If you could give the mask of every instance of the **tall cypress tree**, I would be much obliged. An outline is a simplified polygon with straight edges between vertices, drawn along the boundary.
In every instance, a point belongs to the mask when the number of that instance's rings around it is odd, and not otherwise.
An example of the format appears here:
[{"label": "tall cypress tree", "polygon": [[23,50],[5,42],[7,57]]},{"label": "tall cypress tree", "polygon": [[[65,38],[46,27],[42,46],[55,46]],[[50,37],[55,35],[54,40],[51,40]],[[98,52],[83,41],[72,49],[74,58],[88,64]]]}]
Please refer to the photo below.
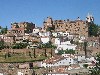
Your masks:
[{"label": "tall cypress tree", "polygon": [[45,57],[47,57],[47,53],[46,55],[47,52],[45,48],[44,51],[45,49]]},{"label": "tall cypress tree", "polygon": [[85,40],[84,44],[84,48],[85,54],[85,59],[87,56],[87,51],[86,46],[87,48],[87,42]]},{"label": "tall cypress tree", "polygon": [[34,47],[33,51],[34,49],[34,58],[36,58],[35,49]]}]

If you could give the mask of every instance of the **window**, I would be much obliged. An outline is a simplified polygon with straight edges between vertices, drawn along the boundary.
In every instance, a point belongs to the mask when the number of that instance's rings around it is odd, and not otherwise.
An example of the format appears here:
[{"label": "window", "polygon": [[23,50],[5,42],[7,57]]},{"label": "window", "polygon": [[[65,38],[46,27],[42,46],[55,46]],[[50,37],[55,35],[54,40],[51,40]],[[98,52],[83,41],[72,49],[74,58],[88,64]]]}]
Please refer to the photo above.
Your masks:
[{"label": "window", "polygon": [[68,30],[67,28],[66,31]]}]

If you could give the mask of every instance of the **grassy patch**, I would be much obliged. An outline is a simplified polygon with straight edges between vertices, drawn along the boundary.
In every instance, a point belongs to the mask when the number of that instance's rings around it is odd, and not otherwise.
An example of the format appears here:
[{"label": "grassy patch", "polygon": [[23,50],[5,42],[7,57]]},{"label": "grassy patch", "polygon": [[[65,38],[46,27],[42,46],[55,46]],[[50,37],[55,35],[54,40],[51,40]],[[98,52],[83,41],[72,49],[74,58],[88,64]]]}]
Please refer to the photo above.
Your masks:
[{"label": "grassy patch", "polygon": [[32,57],[25,55],[27,56],[23,55],[11,55],[9,58],[7,55],[6,59],[4,54],[0,54],[0,63],[7,62],[17,63],[30,62],[41,61],[47,58],[48,57],[42,56],[36,56],[36,57],[35,59],[33,55]]}]

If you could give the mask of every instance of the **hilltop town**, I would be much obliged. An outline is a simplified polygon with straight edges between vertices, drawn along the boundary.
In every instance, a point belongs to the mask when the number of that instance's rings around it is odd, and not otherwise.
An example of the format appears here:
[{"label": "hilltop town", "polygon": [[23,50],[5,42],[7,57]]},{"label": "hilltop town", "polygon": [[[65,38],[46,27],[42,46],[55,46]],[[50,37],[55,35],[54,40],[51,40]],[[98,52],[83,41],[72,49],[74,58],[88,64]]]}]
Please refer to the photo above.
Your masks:
[{"label": "hilltop town", "polygon": [[100,53],[100,26],[97,31],[92,30],[91,26],[93,23],[95,27],[94,21],[94,17],[92,15],[88,14],[86,18],[86,20],[82,20],[78,17],[77,19],[73,21],[68,19],[64,20],[55,20],[51,17],[50,16],[45,19],[43,23],[43,26],[41,27],[36,26],[36,24],[27,22],[21,22],[19,23],[15,22],[11,23],[11,27],[10,29],[4,28],[0,26],[0,75],[87,75],[89,74],[89,70],[95,66],[96,60],[95,58],[98,53]]}]

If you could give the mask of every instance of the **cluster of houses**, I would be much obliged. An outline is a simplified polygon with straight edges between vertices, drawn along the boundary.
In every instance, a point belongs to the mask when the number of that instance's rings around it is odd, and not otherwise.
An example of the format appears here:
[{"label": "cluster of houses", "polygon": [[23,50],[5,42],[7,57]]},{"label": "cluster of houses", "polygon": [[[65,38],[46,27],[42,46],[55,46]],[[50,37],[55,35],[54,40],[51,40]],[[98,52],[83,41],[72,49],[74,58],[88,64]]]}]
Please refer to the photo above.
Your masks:
[{"label": "cluster of houses", "polygon": [[[32,48],[38,48],[38,45],[39,44],[45,44],[49,42],[50,40],[57,48],[54,50],[55,54],[51,57],[49,58],[39,62],[31,62],[32,68],[34,68],[34,66],[38,67],[41,69],[41,73],[44,75],[62,75],[77,74],[81,72],[86,72],[88,73],[89,68],[91,68],[95,65],[96,61],[94,57],[94,55],[98,52],[100,52],[100,36],[98,37],[89,37],[88,32],[88,22],[93,22],[94,20],[92,16],[90,15],[88,15],[86,19],[86,21],[80,20],[79,16],[77,19],[78,20],[73,21],[67,20],[54,20],[50,17],[46,17],[48,18],[43,22],[43,27],[36,27],[35,24],[27,22],[16,23],[16,22],[11,24],[11,29],[7,31],[7,34],[1,35],[0,34],[0,39],[4,40],[9,46],[13,44],[14,43],[25,43],[24,40],[28,40],[28,44],[27,49]],[[30,64],[28,63],[23,63],[21,64],[17,64],[17,66],[16,66],[18,69],[16,73],[16,75],[38,75],[38,71],[37,73],[32,70],[34,69],[30,69]],[[58,53],[59,51],[63,51],[65,50],[74,50],[75,52],[74,54],[68,53],[63,53],[59,55]],[[84,42],[88,43],[87,44],[85,49]],[[0,72],[0,75],[5,75],[4,73]],[[85,64],[89,66],[84,67]],[[37,44],[35,43],[39,43]]]}]

